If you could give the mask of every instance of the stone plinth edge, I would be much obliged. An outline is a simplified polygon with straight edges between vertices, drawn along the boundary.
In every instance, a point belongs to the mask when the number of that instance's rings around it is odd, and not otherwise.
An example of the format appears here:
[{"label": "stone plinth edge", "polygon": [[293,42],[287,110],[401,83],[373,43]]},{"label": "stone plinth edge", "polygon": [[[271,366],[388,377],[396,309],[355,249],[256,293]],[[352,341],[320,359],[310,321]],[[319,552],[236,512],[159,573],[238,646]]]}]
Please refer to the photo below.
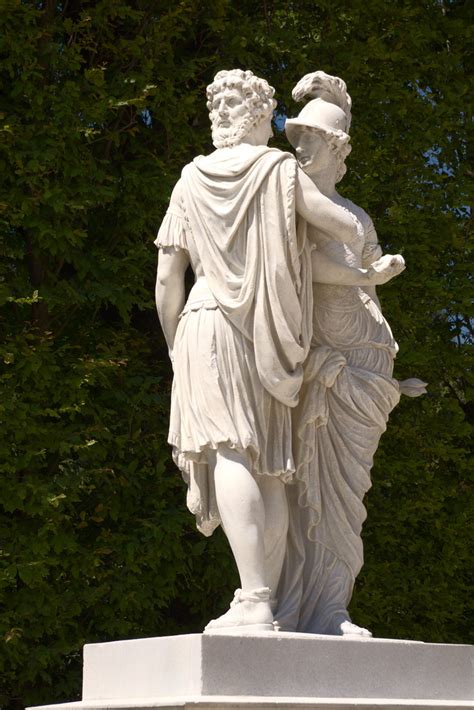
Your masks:
[{"label": "stone plinth edge", "polygon": [[318,699],[310,698],[269,698],[219,696],[221,697],[191,697],[111,701],[107,702],[93,701],[77,702],[36,707],[28,710],[178,710],[270,710],[274,708],[278,710],[296,710],[300,709],[311,710],[463,710],[467,708],[474,708],[474,701],[448,701],[402,700],[371,699],[355,698],[342,700],[322,698]]},{"label": "stone plinth edge", "polygon": [[138,710],[176,708],[207,710],[251,709],[256,710],[303,708],[318,710],[429,710],[474,708],[473,647],[461,645],[429,644],[411,641],[330,637],[316,635],[269,632],[250,635],[203,634],[130,640],[86,645],[84,652],[83,701],[45,707],[41,710]]},{"label": "stone plinth edge", "polygon": [[317,698],[370,698],[420,700],[472,700],[474,696],[472,669],[474,651],[470,646],[434,644],[406,641],[333,637],[302,634],[269,632],[250,635],[199,634],[134,640],[89,645],[84,648],[83,701],[172,697],[205,696]]}]

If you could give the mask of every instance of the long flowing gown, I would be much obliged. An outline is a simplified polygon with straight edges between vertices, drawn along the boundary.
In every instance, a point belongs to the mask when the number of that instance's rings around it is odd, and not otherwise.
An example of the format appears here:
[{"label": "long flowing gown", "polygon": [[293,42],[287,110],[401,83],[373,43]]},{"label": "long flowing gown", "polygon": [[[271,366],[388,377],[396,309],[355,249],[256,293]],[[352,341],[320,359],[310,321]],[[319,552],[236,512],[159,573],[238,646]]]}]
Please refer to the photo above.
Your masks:
[{"label": "long flowing gown", "polygon": [[201,156],[185,167],[173,193],[169,208],[155,242],[158,247],[187,250],[196,279],[180,319],[174,345],[174,368],[169,437],[175,461],[188,485],[187,505],[196,517],[197,527],[207,536],[220,524],[212,472],[208,464],[208,452],[223,443],[248,452],[253,473],[279,476],[286,482],[294,477],[291,408],[296,405],[303,379],[303,363],[308,353],[311,335],[312,292],[310,255],[306,240],[298,240],[295,218],[295,193],[296,161],[290,154],[262,146],[248,146],[218,150],[206,157]]},{"label": "long flowing gown", "polygon": [[[385,429],[389,413],[398,402],[400,395],[399,384],[392,376],[394,358],[398,349],[390,328],[377,303],[362,288],[314,284],[313,337],[299,403],[293,412],[293,451],[297,467],[295,484],[287,489],[290,512],[290,524],[287,553],[277,595],[279,600],[276,617],[283,629],[315,633],[337,633],[335,621],[346,609],[351,597],[355,578],[363,565],[362,526],[367,514],[362,499],[371,485],[370,472],[380,437]],[[334,241],[327,250],[335,261],[360,266],[369,249],[373,249],[377,239],[370,218],[359,208],[347,201],[354,219],[358,219],[358,239],[349,245]]]}]

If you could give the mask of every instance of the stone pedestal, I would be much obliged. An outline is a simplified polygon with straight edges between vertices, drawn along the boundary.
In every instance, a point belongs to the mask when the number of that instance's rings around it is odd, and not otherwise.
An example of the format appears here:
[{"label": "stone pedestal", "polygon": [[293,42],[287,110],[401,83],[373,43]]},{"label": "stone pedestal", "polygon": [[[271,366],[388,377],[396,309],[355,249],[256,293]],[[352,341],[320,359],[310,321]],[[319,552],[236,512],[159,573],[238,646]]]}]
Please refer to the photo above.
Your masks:
[{"label": "stone pedestal", "polygon": [[424,708],[474,708],[473,649],[469,646],[432,644],[409,641],[349,638],[271,632],[250,635],[202,634],[133,640],[86,645],[84,653],[83,701],[43,707],[43,710],[81,710],[115,708],[131,709],[140,708],[223,708],[312,708],[320,710]]}]

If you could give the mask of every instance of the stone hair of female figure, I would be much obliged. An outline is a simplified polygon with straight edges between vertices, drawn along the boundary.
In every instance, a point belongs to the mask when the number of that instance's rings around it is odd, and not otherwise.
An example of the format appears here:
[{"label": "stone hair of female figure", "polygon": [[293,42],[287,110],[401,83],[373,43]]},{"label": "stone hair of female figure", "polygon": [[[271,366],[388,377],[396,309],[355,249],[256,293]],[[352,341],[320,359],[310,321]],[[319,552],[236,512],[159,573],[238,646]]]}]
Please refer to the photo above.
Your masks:
[{"label": "stone hair of female figure", "polygon": [[[345,160],[350,151],[351,99],[341,78],[318,71],[301,78],[292,93],[295,100],[310,99],[297,118],[286,120],[286,134],[294,149],[300,166],[329,200],[346,212],[357,226],[350,239],[337,240],[300,218],[298,226],[299,235],[304,231],[313,247],[313,336],[299,403],[293,411],[293,450],[296,466],[296,485],[288,487],[290,522],[286,559],[278,591],[277,619],[282,629],[316,633],[370,636],[370,632],[352,623],[347,611],[355,579],[363,564],[361,530],[366,514],[363,499],[371,484],[370,475],[374,455],[391,410],[398,403],[401,391],[414,397],[424,392],[424,384],[417,379],[399,383],[392,375],[394,358],[399,348],[381,311],[375,288],[361,283],[353,285],[334,271],[334,264],[355,268],[376,268],[384,262],[373,223],[364,210],[339,194],[335,187],[346,171]],[[388,257],[395,265],[403,262],[400,256]]]}]

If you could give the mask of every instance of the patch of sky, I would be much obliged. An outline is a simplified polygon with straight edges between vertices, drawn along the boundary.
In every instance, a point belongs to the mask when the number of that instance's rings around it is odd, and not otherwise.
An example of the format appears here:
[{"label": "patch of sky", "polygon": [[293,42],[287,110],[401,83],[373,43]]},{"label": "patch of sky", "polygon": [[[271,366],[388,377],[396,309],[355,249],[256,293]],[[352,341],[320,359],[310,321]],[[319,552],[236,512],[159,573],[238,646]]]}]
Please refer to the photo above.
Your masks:
[{"label": "patch of sky", "polygon": [[447,315],[448,324],[449,322],[450,329],[453,334],[451,340],[453,342],[458,346],[469,345],[474,345],[474,318],[464,318],[459,314]]},{"label": "patch of sky", "polygon": [[420,98],[424,100],[432,106],[436,106],[436,102],[434,98],[432,89],[428,86],[422,87],[418,81],[414,82],[409,82],[408,85],[410,88],[414,88]]},{"label": "patch of sky", "polygon": [[284,131],[284,129],[287,117],[286,114],[279,112],[276,109],[273,114],[273,122],[276,129],[280,133]]},{"label": "patch of sky", "polygon": [[451,177],[454,175],[454,170],[446,163],[441,161],[439,157],[442,151],[439,146],[433,146],[423,153],[428,165],[434,167],[436,171],[441,175],[447,175]]},{"label": "patch of sky", "polygon": [[140,112],[140,116],[142,121],[146,127],[151,128],[153,124],[153,121],[151,113],[149,109],[145,108]]}]

